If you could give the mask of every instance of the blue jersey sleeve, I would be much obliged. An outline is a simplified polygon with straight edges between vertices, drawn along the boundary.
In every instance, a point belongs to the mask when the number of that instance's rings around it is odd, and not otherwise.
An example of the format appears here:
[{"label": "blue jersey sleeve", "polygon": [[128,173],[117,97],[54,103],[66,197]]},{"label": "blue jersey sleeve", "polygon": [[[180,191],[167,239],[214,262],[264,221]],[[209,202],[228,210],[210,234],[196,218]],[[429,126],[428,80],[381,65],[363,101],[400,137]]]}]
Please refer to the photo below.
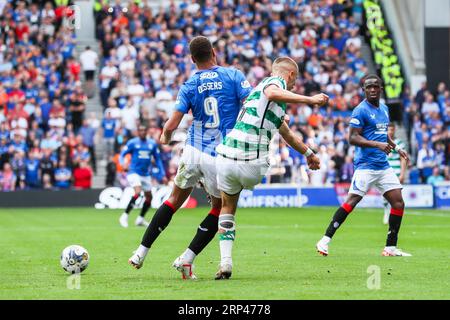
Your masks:
[{"label": "blue jersey sleeve", "polygon": [[162,180],[165,175],[165,171],[163,163],[161,158],[159,149],[157,145],[155,144],[154,144],[152,152],[152,154],[155,160],[156,166],[158,167],[159,175],[157,178],[160,182]]},{"label": "blue jersey sleeve", "polygon": [[361,108],[355,108],[352,114],[350,122],[350,127],[357,128],[362,128],[364,125],[363,109]]},{"label": "blue jersey sleeve", "polygon": [[235,80],[236,90],[238,97],[240,101],[244,100],[250,93],[252,89],[251,85],[250,84],[246,79],[244,75],[240,70],[236,70]]},{"label": "blue jersey sleeve", "polygon": [[189,110],[191,106],[190,105],[188,89],[186,85],[184,85],[186,84],[182,85],[178,93],[178,95],[175,104],[175,110],[183,113],[187,113]]}]

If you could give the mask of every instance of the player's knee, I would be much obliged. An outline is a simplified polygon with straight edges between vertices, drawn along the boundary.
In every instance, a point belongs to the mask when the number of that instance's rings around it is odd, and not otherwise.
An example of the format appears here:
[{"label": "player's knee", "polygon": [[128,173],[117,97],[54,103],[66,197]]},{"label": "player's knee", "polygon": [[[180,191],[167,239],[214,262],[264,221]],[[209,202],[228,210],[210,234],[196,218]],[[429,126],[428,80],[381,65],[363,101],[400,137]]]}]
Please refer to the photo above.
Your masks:
[{"label": "player's knee", "polygon": [[220,215],[218,224],[219,230],[219,231],[222,230],[224,231],[222,232],[233,231],[235,230],[235,226],[234,215],[228,214],[224,214],[226,215]]},{"label": "player's knee", "polygon": [[346,203],[350,205],[353,208],[358,204],[361,199],[361,197],[360,196],[351,194],[346,201]]},{"label": "player's knee", "polygon": [[394,201],[393,201],[392,205],[391,203],[392,208],[397,209],[404,209],[405,205],[403,199],[399,199]]}]

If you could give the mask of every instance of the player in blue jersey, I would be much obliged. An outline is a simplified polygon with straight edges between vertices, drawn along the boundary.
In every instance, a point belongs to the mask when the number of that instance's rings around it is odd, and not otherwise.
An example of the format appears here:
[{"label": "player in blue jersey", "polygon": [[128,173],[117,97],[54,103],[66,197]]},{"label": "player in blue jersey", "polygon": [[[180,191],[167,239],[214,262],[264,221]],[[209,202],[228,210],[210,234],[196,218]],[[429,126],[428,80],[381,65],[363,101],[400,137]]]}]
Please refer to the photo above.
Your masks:
[{"label": "player in blue jersey", "polygon": [[139,269],[142,265],[150,247],[159,235],[167,226],[171,220],[173,215],[183,204],[192,192],[194,186],[200,181],[203,185],[205,190],[210,196],[212,208],[207,216],[201,223],[193,240],[183,255],[176,259],[173,265],[182,274],[183,278],[194,278],[192,271],[193,260],[214,237],[218,228],[218,218],[221,206],[220,193],[217,188],[215,162],[215,148],[226,134],[234,125],[243,101],[251,91],[251,87],[242,72],[234,68],[226,68],[217,65],[215,52],[210,41],[206,37],[198,36],[191,40],[189,45],[192,61],[196,64],[198,71],[181,86],[175,105],[175,111],[164,127],[161,137],[161,143],[166,144],[170,142],[171,136],[181,121],[184,115],[191,110],[194,119],[180,161],[178,171],[174,181],[174,188],[168,200],[164,202],[156,212],[142,240],[141,244],[129,261],[132,266]]},{"label": "player in blue jersey", "polygon": [[357,106],[353,111],[350,123],[349,143],[356,146],[354,162],[355,170],[348,196],[345,202],[335,213],[324,236],[316,245],[318,252],[324,256],[328,255],[328,247],[332,237],[345,220],[348,215],[366,194],[371,187],[377,187],[391,206],[389,221],[389,229],[385,247],[382,252],[382,256],[409,256],[411,255],[397,248],[398,235],[404,211],[404,203],[401,192],[402,186],[395,172],[389,165],[387,156],[392,150],[396,150],[402,158],[409,162],[408,153],[397,146],[388,135],[389,115],[388,107],[380,102],[382,87],[382,80],[377,75],[368,75],[363,80],[363,88],[366,99]]},{"label": "player in blue jersey", "polygon": [[[130,212],[134,206],[136,201],[143,190],[145,199],[140,214],[136,219],[135,224],[138,226],[148,226],[148,224],[144,219],[146,213],[149,209],[151,205],[152,195],[151,191],[152,185],[151,180],[152,162],[153,158],[159,173],[158,180],[163,181],[165,174],[164,167],[160,155],[157,143],[153,139],[147,138],[147,127],[143,125],[139,125],[138,130],[138,136],[128,141],[125,147],[120,154],[120,163],[126,170],[128,167],[127,180],[130,186],[133,187],[135,192],[128,205],[125,211],[120,217],[119,221],[122,227],[128,227],[128,217]],[[131,154],[131,160],[129,164],[125,163],[124,158],[126,154]]]}]

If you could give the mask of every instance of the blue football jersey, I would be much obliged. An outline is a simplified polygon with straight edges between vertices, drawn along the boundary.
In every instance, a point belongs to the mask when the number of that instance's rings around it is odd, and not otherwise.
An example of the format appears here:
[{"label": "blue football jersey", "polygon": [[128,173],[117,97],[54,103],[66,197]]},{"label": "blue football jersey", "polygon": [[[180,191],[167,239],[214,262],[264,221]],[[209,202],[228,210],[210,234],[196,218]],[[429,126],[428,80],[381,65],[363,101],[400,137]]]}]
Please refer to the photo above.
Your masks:
[{"label": "blue football jersey", "polygon": [[216,66],[210,69],[197,71],[190,79],[183,84],[179,91],[175,106],[175,110],[185,113],[192,109],[193,119],[193,123],[189,131],[186,143],[200,150],[213,156],[216,155],[215,148],[222,140],[225,136],[234,126],[243,101],[248,95],[252,89],[242,72],[234,68]]},{"label": "blue football jersey", "polygon": [[141,140],[138,136],[128,141],[125,147],[122,151],[120,155],[120,163],[123,164],[125,155],[127,154],[131,154],[131,162],[129,166],[129,174],[135,173],[141,176],[150,176],[152,171],[152,157],[153,157],[158,168],[159,176],[157,177],[160,181],[165,175],[165,172],[158,147],[156,142],[152,139]]},{"label": "blue football jersey", "polygon": [[[375,107],[365,100],[364,99],[353,111],[349,126],[356,128],[362,128],[362,135],[366,140],[377,141],[387,143],[387,133],[389,121],[389,114],[388,107],[380,102],[379,107]],[[387,156],[384,152],[377,148],[369,148],[356,146],[355,152],[354,163],[355,169],[360,169],[383,170],[389,168],[389,164],[387,160]]]}]

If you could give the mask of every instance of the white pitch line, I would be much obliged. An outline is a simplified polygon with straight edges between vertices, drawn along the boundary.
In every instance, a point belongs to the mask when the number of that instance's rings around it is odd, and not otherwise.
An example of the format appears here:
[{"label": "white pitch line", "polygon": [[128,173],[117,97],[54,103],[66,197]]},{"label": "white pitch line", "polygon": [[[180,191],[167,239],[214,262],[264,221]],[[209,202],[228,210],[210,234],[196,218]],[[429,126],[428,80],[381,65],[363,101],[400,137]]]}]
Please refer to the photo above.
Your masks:
[{"label": "white pitch line", "polygon": [[424,216],[439,217],[443,217],[450,218],[450,211],[449,214],[441,213],[424,212],[418,211],[406,211],[405,215],[409,215]]}]

